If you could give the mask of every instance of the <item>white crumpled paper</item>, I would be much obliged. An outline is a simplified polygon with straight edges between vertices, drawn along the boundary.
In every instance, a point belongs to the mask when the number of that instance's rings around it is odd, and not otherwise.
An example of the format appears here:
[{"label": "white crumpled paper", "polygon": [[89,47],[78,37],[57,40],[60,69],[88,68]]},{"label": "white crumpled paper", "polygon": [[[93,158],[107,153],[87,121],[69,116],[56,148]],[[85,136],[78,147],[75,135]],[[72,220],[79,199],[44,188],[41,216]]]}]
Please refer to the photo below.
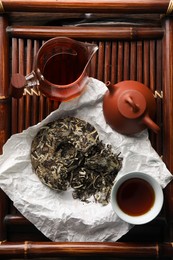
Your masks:
[{"label": "white crumpled paper", "polygon": [[141,171],[152,175],[160,184],[163,188],[171,181],[172,176],[160,158],[151,146],[148,136],[147,129],[133,137],[124,136],[112,130],[105,122],[102,109],[102,99],[107,87],[104,83],[90,77],[86,91],[79,97],[60,105],[59,109],[51,113],[48,117],[38,124],[29,128],[21,133],[13,135],[5,144],[3,150],[3,154],[0,158],[0,186],[13,202],[16,208],[46,236],[53,241],[115,241],[128,232],[132,226],[118,218],[112,209],[110,203],[106,207],[94,202],[86,203],[72,199],[71,191],[65,192],[57,192],[44,185],[38,178],[32,169],[30,158],[30,154],[31,142],[41,126],[60,117],[69,115],[78,117],[91,123],[97,130],[103,142],[111,144],[116,154],[120,152],[123,159],[123,166],[117,177],[132,171]]}]

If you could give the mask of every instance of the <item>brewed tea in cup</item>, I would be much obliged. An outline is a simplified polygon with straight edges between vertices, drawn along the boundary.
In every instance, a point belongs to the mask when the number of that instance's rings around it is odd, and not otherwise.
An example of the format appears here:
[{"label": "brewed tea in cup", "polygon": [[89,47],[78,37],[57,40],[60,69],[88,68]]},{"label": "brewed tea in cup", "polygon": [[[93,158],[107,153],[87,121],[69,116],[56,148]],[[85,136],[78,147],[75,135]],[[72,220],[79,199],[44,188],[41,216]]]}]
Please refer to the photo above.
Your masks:
[{"label": "brewed tea in cup", "polygon": [[163,203],[163,193],[162,189],[160,185],[154,178],[147,174],[140,172],[131,172],[123,176],[116,181],[112,188],[111,195],[111,204],[113,209],[120,218],[125,221],[131,224],[144,224],[154,219],[159,213],[162,207]]}]

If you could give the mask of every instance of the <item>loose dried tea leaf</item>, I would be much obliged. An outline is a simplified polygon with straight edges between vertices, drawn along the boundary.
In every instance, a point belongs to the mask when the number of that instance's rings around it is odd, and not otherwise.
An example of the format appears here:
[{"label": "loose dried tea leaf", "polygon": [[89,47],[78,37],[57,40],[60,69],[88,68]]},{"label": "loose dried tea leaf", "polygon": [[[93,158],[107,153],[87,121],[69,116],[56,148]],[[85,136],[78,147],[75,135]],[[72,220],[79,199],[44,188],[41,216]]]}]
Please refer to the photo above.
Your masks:
[{"label": "loose dried tea leaf", "polygon": [[34,139],[31,146],[31,162],[34,169],[41,181],[52,189],[66,191],[69,187],[73,187],[73,198],[88,202],[89,197],[94,196],[95,201],[105,205],[109,202],[111,187],[116,176],[122,165],[122,159],[117,155],[113,153],[110,145],[107,146],[100,141],[98,133],[94,127],[86,121],[73,117],[66,117],[52,122],[42,127]]},{"label": "loose dried tea leaf", "polygon": [[95,152],[95,154],[93,150],[93,154],[88,157],[86,157],[82,164],[76,169],[72,171],[71,186],[74,190],[73,195],[74,198],[78,198],[83,201],[87,201],[91,196],[94,196],[95,200],[103,205],[107,205],[109,203],[111,190],[114,180],[116,176],[122,165],[122,158],[119,157],[119,155],[115,155],[112,151],[111,147],[105,145],[100,141],[97,145]]}]

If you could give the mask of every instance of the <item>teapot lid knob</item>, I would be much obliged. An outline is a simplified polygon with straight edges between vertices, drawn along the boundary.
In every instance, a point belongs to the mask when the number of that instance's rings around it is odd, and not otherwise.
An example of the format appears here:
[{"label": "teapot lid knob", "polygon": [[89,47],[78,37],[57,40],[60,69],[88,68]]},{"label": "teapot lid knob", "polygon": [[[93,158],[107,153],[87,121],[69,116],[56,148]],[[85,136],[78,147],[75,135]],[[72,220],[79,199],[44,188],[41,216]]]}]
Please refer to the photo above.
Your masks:
[{"label": "teapot lid knob", "polygon": [[125,91],[119,96],[117,104],[119,111],[123,116],[130,119],[134,119],[139,117],[145,112],[146,108],[146,100],[144,96],[138,91],[134,90],[128,90],[126,91]]}]

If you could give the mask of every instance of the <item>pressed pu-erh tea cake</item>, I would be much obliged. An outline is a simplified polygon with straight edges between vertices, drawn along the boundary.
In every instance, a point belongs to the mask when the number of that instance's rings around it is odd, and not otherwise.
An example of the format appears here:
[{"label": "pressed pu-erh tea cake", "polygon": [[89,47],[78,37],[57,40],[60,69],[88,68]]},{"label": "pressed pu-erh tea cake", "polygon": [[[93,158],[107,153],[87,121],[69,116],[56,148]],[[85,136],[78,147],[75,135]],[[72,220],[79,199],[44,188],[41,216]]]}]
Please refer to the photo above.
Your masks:
[{"label": "pressed pu-erh tea cake", "polygon": [[33,140],[31,150],[31,159],[32,165],[37,175],[41,181],[52,189],[64,191],[71,187],[73,190],[73,198],[78,198],[83,201],[87,201],[93,194],[95,200],[105,205],[109,202],[110,192],[114,180],[121,167],[121,163],[122,159],[117,155],[112,152],[111,146],[103,144],[99,137],[98,133],[94,126],[87,122],[78,118],[72,117],[65,117],[67,118],[62,118],[49,123],[41,128]]}]

